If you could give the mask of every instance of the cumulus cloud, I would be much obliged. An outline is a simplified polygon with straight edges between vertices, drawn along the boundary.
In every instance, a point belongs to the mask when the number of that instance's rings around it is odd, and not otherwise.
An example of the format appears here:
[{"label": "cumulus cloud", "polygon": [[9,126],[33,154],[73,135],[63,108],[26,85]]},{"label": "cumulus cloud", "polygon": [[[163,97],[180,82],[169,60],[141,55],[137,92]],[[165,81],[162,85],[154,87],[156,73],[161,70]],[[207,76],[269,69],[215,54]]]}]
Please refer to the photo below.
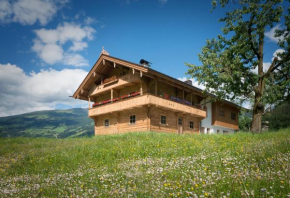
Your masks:
[{"label": "cumulus cloud", "polygon": [[[35,31],[37,37],[34,41],[34,46],[33,44],[32,50],[37,53],[40,59],[46,63],[51,65],[57,63],[62,63],[68,65],[77,66],[87,66],[89,62],[83,58],[80,54],[76,54],[75,52],[85,50],[88,46],[87,41],[94,39],[94,35],[96,31],[91,27],[87,26],[83,26],[73,23],[64,23],[59,25],[56,29],[47,29],[43,28]],[[66,51],[63,46],[66,44],[71,45]],[[72,58],[72,61],[67,59]]]},{"label": "cumulus cloud", "polygon": [[86,66],[88,65],[88,61],[85,58],[78,54],[65,54],[63,61],[63,62],[65,65],[69,65],[79,67]]},{"label": "cumulus cloud", "polygon": [[64,4],[68,2],[68,0],[63,0],[59,1],[55,0],[15,0],[17,1],[11,0],[0,0],[0,22],[3,23],[17,22],[22,24],[25,25],[31,25],[37,22],[37,21],[42,25],[44,25],[48,23],[53,17],[57,12],[58,10],[62,8]]},{"label": "cumulus cloud", "polygon": [[193,78],[188,79],[187,77],[182,77],[177,79],[183,82],[187,80],[191,80],[192,82],[192,84],[193,86],[203,90],[205,89],[205,86],[201,84],[199,84],[197,80]]},{"label": "cumulus cloud", "polygon": [[76,107],[87,107],[87,102],[73,99],[71,96],[88,73],[86,71],[79,69],[65,69],[58,71],[51,69],[47,70],[43,70],[37,73],[33,72],[27,74],[18,66],[10,64],[0,64],[0,98],[1,96],[0,105],[0,116],[6,116],[19,114],[34,111],[55,109],[56,105],[63,104],[73,108]]},{"label": "cumulus cloud", "polygon": [[280,24],[277,25],[267,32],[265,32],[265,35],[270,41],[275,42],[277,43],[279,40],[283,40],[284,38],[283,36],[277,37],[275,37],[275,31],[278,29],[280,29]]},{"label": "cumulus cloud", "polygon": [[278,60],[282,60],[281,59],[278,55],[283,53],[286,51],[283,49],[277,49],[273,54],[272,62],[276,56],[277,58],[278,56]]}]

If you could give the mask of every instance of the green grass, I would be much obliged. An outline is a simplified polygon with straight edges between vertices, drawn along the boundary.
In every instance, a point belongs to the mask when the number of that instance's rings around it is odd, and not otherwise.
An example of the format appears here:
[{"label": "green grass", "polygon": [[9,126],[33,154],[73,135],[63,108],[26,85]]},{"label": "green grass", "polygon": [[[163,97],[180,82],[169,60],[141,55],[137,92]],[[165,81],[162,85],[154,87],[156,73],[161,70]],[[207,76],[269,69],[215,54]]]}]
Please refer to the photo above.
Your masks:
[{"label": "green grass", "polygon": [[270,132],[261,134],[241,133],[226,135],[183,135],[156,133],[132,133],[120,135],[102,136],[91,138],[59,139],[23,138],[0,138],[0,197],[127,197],[131,196],[136,197],[279,197],[290,197],[290,129],[277,132]]}]

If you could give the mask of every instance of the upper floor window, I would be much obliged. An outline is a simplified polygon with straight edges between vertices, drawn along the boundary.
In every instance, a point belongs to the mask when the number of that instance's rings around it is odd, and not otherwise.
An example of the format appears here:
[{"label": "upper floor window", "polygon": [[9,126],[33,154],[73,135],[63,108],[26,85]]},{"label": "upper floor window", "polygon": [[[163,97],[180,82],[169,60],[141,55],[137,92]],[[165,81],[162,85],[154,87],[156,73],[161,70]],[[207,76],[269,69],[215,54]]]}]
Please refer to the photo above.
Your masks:
[{"label": "upper floor window", "polygon": [[232,112],[231,114],[231,118],[232,120],[236,120],[236,114]]},{"label": "upper floor window", "polygon": [[166,116],[162,115],[161,116],[161,124],[166,124]]},{"label": "upper floor window", "polygon": [[194,122],[192,121],[190,121],[189,124],[190,129],[193,129],[194,127]]},{"label": "upper floor window", "polygon": [[136,122],[136,116],[135,115],[131,115],[130,118],[130,124],[135,124]]},{"label": "upper floor window", "polygon": [[104,121],[104,125],[105,127],[109,127],[109,119],[105,119]]},{"label": "upper floor window", "polygon": [[219,111],[219,115],[223,117],[225,116],[225,114],[224,110],[220,109]]}]

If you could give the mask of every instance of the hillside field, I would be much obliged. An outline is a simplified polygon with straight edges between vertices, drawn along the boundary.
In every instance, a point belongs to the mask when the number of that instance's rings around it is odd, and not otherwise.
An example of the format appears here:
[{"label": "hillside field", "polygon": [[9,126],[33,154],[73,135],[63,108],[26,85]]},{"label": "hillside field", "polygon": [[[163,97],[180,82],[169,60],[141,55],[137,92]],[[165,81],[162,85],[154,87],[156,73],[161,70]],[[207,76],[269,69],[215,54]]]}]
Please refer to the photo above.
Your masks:
[{"label": "hillside field", "polygon": [[34,138],[0,138],[0,197],[290,197],[290,128],[277,132],[269,132],[261,134],[241,133],[226,135],[181,135],[149,132],[143,133],[131,133],[119,135],[103,136],[88,138],[54,139]]},{"label": "hillside field", "polygon": [[58,110],[51,110],[39,111],[18,115],[4,117],[0,117],[0,137],[32,137],[55,138],[66,138],[79,137],[92,136],[94,133],[94,123],[92,119],[88,118],[88,113],[87,109],[75,108],[76,109]]}]

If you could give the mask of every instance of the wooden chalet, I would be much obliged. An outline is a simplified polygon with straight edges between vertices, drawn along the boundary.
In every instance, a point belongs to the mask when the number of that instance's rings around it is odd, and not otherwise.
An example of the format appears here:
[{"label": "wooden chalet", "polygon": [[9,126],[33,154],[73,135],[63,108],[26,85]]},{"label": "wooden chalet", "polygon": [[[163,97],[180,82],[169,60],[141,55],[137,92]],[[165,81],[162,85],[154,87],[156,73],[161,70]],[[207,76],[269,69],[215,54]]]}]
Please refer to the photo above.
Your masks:
[{"label": "wooden chalet", "polygon": [[[133,63],[117,58],[110,56],[107,52],[103,50],[99,58],[84,80],[73,95],[74,98],[88,101],[89,105],[88,112],[89,117],[93,119],[95,124],[95,135],[106,134],[112,134],[139,131],[149,131],[179,133],[198,133],[202,132],[201,121],[207,117],[207,113],[206,106],[199,105],[206,99],[201,90],[191,85],[161,73],[150,68],[146,64],[142,65]],[[230,105],[222,105],[224,115],[228,108],[235,108],[232,111],[236,113],[236,119],[230,121],[218,118],[220,108],[218,107],[221,103],[213,104],[215,110],[212,117],[216,116],[214,122],[236,130],[238,129],[237,118],[238,110],[234,107]]]}]

